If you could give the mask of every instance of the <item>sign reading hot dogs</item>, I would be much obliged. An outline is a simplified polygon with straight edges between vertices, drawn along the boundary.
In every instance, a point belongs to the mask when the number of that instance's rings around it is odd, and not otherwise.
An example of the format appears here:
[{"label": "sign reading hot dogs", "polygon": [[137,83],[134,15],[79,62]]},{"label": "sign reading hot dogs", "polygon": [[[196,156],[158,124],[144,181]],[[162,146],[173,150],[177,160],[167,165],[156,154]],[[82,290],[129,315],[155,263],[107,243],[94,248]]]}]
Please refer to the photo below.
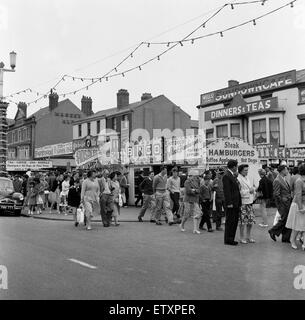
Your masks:
[{"label": "sign reading hot dogs", "polygon": [[231,105],[229,107],[205,112],[205,121],[222,119],[226,118],[237,117],[242,115],[249,114],[264,112],[277,109],[278,107],[278,99],[275,97],[261,100],[247,103],[241,98],[239,100],[237,95],[233,100]]},{"label": "sign reading hot dogs", "polygon": [[201,95],[201,105],[205,105],[210,104],[217,102],[222,102],[231,99],[238,94],[245,96],[258,94],[262,92],[273,90],[293,85],[296,81],[296,70],[293,70],[286,72],[245,83],[215,91],[207,93]]}]

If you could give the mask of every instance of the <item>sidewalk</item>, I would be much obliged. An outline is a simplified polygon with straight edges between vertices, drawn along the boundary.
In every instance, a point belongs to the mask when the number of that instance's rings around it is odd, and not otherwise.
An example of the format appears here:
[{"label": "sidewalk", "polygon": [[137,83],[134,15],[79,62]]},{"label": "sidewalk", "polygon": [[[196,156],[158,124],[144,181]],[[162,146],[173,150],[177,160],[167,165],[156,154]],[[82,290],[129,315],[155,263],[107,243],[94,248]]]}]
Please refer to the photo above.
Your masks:
[{"label": "sidewalk", "polygon": [[[50,214],[49,209],[45,211],[44,211],[39,215],[35,214],[32,216],[28,215],[27,212],[22,212],[22,216],[27,217],[31,217],[37,219],[51,220],[58,221],[73,221],[73,217],[72,214],[65,215],[63,214],[58,214],[55,209]],[[142,208],[138,207],[131,206],[127,208],[121,208],[121,212],[119,218],[120,222],[138,222],[138,215],[140,211],[140,209]],[[267,211],[268,216],[272,216],[272,218],[275,214],[276,210],[275,208],[268,208]],[[144,222],[149,222],[150,217],[150,213],[148,209],[143,219]],[[93,217],[92,222],[101,222],[101,218],[100,215]],[[255,210],[255,214],[259,221],[260,214],[259,210]],[[256,223],[260,223],[260,220],[259,222]]]}]

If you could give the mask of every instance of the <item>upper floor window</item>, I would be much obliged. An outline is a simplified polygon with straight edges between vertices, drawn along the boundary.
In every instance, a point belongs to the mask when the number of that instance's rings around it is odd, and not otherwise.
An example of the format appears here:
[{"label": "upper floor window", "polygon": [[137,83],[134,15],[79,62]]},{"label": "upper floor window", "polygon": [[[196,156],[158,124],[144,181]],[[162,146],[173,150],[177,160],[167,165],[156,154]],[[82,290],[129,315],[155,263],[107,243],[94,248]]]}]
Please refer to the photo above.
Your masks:
[{"label": "upper floor window", "polygon": [[240,136],[240,124],[238,123],[234,124],[231,124],[231,137],[233,137],[240,138],[241,134]]},{"label": "upper floor window", "polygon": [[270,139],[270,144],[278,146],[280,143],[280,131],[279,118],[270,118],[269,121]]},{"label": "upper floor window", "polygon": [[78,136],[81,137],[82,135],[82,126],[80,123],[78,126]]},{"label": "upper floor window", "polygon": [[224,125],[222,125],[216,126],[216,134],[217,138],[223,138],[228,137],[228,125],[226,124]]},{"label": "upper floor window", "polygon": [[300,119],[300,123],[301,137],[301,143],[305,143],[305,119]]},{"label": "upper floor window", "polygon": [[303,103],[301,104],[305,103],[305,87],[301,88],[299,88],[299,103]]},{"label": "upper floor window", "polygon": [[117,128],[117,119],[115,118],[112,119],[113,123],[113,130],[115,130],[116,132]]},{"label": "upper floor window", "polygon": [[91,123],[89,123],[91,122],[87,123],[87,135],[91,135]]},{"label": "upper floor window", "polygon": [[100,132],[100,120],[98,120],[97,123],[97,134],[101,133]]},{"label": "upper floor window", "polygon": [[266,126],[266,119],[261,119],[259,120],[253,120],[252,122],[253,140],[253,145],[264,143],[267,143]]}]

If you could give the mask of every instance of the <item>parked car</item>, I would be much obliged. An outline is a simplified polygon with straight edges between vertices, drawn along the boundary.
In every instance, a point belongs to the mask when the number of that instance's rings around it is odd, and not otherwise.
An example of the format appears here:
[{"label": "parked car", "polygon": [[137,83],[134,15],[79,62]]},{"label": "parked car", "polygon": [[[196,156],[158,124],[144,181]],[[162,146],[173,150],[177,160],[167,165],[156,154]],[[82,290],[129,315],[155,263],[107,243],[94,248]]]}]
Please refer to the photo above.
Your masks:
[{"label": "parked car", "polygon": [[23,205],[24,200],[24,196],[20,193],[18,193],[14,191],[13,182],[8,178],[4,177],[0,177],[0,214],[12,214],[18,216],[20,216]]}]

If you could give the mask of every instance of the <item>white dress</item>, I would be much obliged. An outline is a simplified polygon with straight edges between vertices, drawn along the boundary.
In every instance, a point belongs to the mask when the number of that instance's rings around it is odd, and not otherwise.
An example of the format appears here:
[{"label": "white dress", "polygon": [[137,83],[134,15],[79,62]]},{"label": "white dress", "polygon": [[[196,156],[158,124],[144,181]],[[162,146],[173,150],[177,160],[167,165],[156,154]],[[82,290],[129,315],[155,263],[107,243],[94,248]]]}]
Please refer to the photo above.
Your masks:
[{"label": "white dress", "polygon": [[297,202],[302,203],[302,205],[305,209],[305,185],[304,181],[300,178],[298,178],[295,183],[294,197],[289,212],[286,224],[286,228],[288,228],[297,231],[305,231],[305,213],[300,213],[299,211],[299,207],[297,203]]}]

